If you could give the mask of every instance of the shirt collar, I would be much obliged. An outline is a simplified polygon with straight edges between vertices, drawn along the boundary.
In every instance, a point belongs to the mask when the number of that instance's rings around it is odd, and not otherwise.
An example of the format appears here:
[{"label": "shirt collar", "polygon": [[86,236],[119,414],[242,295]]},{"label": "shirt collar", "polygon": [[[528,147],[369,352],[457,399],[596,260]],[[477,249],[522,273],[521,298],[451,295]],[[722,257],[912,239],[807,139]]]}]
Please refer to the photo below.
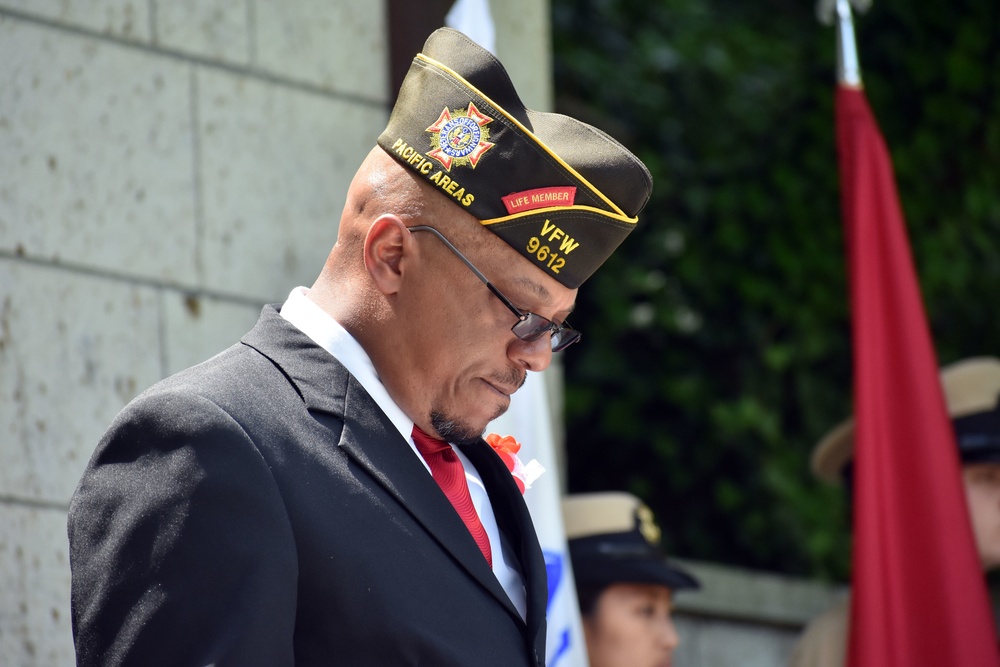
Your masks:
[{"label": "shirt collar", "polygon": [[362,386],[381,409],[407,442],[411,442],[411,434],[414,423],[395,403],[382,383],[370,358],[357,340],[338,322],[315,303],[307,297],[308,289],[300,286],[293,289],[280,309],[281,316],[299,329],[317,344],[335,357]]}]

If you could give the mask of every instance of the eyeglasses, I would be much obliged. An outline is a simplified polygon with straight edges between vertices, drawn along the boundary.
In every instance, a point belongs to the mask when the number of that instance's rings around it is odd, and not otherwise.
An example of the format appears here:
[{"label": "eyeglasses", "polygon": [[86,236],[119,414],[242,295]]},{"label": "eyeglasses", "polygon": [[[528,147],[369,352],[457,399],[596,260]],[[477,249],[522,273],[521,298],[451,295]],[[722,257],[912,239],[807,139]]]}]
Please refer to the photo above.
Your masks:
[{"label": "eyeglasses", "polygon": [[512,302],[505,296],[447,239],[439,231],[432,227],[423,225],[409,227],[410,231],[427,231],[432,233],[444,243],[489,289],[518,319],[511,330],[519,339],[529,342],[538,340],[547,333],[551,334],[551,346],[552,352],[560,352],[570,345],[580,340],[582,334],[578,331],[569,327],[567,323],[558,324],[540,315],[530,312],[523,312],[514,306]]}]

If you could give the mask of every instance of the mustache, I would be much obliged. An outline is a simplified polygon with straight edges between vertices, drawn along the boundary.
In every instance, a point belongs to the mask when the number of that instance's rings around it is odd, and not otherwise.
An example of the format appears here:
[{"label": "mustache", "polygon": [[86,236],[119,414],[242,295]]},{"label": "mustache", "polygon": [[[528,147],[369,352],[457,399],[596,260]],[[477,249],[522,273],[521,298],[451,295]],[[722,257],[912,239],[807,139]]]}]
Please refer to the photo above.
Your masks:
[{"label": "mustache", "polygon": [[514,368],[509,368],[503,372],[497,372],[490,375],[490,381],[495,384],[502,387],[511,387],[515,391],[520,389],[526,381],[527,373]]}]

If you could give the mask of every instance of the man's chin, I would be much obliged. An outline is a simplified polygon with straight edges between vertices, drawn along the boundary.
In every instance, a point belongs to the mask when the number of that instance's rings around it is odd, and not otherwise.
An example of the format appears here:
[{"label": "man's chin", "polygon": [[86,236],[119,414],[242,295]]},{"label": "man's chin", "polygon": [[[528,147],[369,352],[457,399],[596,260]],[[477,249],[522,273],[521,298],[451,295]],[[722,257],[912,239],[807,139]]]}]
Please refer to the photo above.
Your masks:
[{"label": "man's chin", "polygon": [[481,439],[488,424],[503,415],[508,410],[510,402],[508,398],[498,405],[492,416],[485,419],[472,419],[456,417],[441,410],[431,410],[431,422],[440,437],[451,443],[462,445],[475,443]]},{"label": "man's chin", "polygon": [[510,406],[511,400],[509,396],[499,403],[498,402],[497,408],[492,416],[488,419],[487,423],[491,422],[506,413]]}]

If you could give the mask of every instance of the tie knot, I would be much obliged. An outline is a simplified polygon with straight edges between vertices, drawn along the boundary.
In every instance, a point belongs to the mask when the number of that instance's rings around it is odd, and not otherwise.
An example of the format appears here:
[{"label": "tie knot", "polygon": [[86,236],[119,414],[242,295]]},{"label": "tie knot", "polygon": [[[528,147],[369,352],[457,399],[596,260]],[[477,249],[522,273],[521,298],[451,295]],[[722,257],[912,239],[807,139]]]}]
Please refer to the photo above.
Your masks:
[{"label": "tie knot", "polygon": [[424,456],[436,455],[451,451],[451,447],[446,441],[432,437],[414,424],[411,435],[419,452]]}]

